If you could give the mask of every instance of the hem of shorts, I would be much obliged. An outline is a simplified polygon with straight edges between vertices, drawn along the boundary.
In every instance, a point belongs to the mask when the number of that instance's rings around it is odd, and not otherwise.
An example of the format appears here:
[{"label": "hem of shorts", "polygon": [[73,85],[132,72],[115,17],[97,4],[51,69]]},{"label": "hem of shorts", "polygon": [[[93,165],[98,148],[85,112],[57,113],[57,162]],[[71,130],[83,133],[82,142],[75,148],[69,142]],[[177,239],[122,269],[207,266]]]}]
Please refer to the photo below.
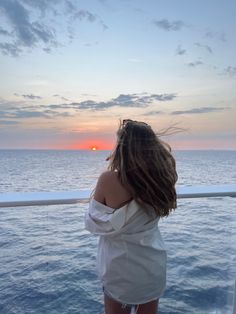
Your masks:
[{"label": "hem of shorts", "polygon": [[107,294],[107,291],[104,291],[104,292],[107,296],[111,298],[115,301],[122,304],[133,305],[139,305],[147,303],[153,301],[157,300],[161,298],[164,292],[163,292],[157,296],[153,297],[149,299],[146,299],[144,302],[143,300],[139,302],[128,302],[123,300],[123,301],[112,296],[109,292]]}]

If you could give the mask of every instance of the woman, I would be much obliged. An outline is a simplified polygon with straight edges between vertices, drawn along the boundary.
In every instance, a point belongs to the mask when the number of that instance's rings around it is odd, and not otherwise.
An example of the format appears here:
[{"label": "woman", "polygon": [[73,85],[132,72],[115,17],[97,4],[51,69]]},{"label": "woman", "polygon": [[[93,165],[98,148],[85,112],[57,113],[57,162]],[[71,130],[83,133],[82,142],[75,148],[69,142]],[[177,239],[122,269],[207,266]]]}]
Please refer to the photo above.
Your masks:
[{"label": "woman", "polygon": [[176,208],[176,195],[175,184],[177,180],[177,176],[174,159],[170,152],[170,147],[159,138],[147,123],[128,120],[124,120],[121,124],[117,133],[117,144],[112,154],[109,158],[110,162],[108,170],[99,177],[95,191],[85,218],[86,229],[92,233],[100,236],[99,242],[97,263],[99,276],[102,282],[104,292],[105,314],[130,314],[133,306],[138,314],[153,314],[157,312],[159,298],[163,294],[166,278],[166,251],[158,227],[159,218],[167,216],[172,209]]}]

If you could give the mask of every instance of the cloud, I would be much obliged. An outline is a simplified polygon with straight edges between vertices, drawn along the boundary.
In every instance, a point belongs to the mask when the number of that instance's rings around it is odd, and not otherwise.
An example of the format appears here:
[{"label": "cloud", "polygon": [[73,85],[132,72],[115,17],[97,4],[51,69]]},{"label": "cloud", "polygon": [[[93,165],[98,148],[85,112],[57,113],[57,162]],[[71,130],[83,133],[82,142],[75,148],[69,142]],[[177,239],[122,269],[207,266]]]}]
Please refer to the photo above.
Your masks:
[{"label": "cloud", "polygon": [[128,107],[133,108],[131,107],[139,108],[146,107],[150,104],[156,101],[159,101],[164,102],[173,100],[176,96],[176,95],[172,93],[173,94],[152,94],[148,95],[142,94],[121,94],[117,97],[110,100],[111,101],[103,102],[97,102],[90,100],[85,101],[78,103],[78,108],[81,109],[86,109],[101,110],[117,106],[120,107]]},{"label": "cloud", "polygon": [[180,46],[182,45],[178,45],[177,49],[176,50],[176,55],[182,55],[186,54],[186,49],[184,49]]},{"label": "cloud", "polygon": [[71,101],[69,99],[63,96],[56,94],[54,94],[53,97],[56,97],[61,99],[62,100],[67,101]]},{"label": "cloud", "polygon": [[163,114],[163,111],[150,111],[145,113],[141,114],[144,116],[153,116]]},{"label": "cloud", "polygon": [[25,94],[21,95],[21,96],[27,99],[42,99],[42,97],[36,95],[30,94]]},{"label": "cloud", "polygon": [[231,77],[236,76],[236,66],[229,66],[223,70],[223,74],[227,75]]},{"label": "cloud", "polygon": [[[58,104],[38,104],[36,111],[35,106],[26,104],[25,101],[17,102],[13,102],[1,100],[0,105],[0,115],[1,119],[9,120],[12,119],[27,119],[36,118],[53,119],[59,117],[70,117],[74,116],[76,112],[83,110],[90,110],[99,111],[107,109],[114,107],[131,108],[145,108],[152,104],[156,102],[165,102],[174,100],[177,96],[173,93],[165,94],[151,94],[143,93],[137,94],[121,94],[118,96],[107,101],[101,101],[87,100],[79,102],[64,103]],[[55,93],[54,97],[61,96]],[[32,99],[32,95],[30,94],[28,98]],[[151,113],[145,113],[148,115],[151,115]],[[158,112],[156,110],[155,114]],[[153,110],[152,114],[154,114]]]},{"label": "cloud", "polygon": [[[7,26],[11,27],[12,32],[13,36],[13,41],[1,43],[0,48],[3,54],[7,54],[15,57],[19,55],[22,51],[22,47],[27,47],[32,48],[41,43],[54,47],[58,46],[58,43],[56,39],[55,32],[53,27],[42,23],[38,20],[31,22],[30,19],[31,12],[20,2],[16,0],[0,0],[0,9],[9,25]],[[36,6],[37,0],[34,5]]]},{"label": "cloud", "polygon": [[88,97],[95,97],[98,95],[94,94],[86,93],[82,93],[81,96]]},{"label": "cloud", "polygon": [[69,101],[70,100],[66,98],[62,96],[61,95],[61,99],[65,101]]},{"label": "cloud", "polygon": [[74,19],[85,20],[92,23],[94,22],[98,22],[103,28],[104,30],[108,29],[108,26],[104,23],[102,19],[100,19],[97,15],[90,12],[86,10],[77,10],[73,15],[73,17]]},{"label": "cloud", "polygon": [[84,43],[84,46],[89,47],[91,47],[99,44],[99,42],[97,41],[93,42],[88,42]]},{"label": "cloud", "polygon": [[71,1],[67,0],[65,2],[67,12],[71,14],[76,11],[76,7],[75,6]]},{"label": "cloud", "polygon": [[46,113],[39,111],[32,111],[22,110],[20,109],[14,112],[10,113],[10,115],[8,115],[8,118],[15,118],[19,119],[30,118],[37,118],[41,117],[46,118],[51,118]]},{"label": "cloud", "polygon": [[1,27],[0,28],[0,35],[5,36],[12,36],[12,35],[8,30],[4,29]]},{"label": "cloud", "polygon": [[57,109],[79,109],[79,107],[80,103],[72,102],[73,103],[63,104],[65,103],[60,104],[56,104],[42,105],[42,107],[46,107],[54,110]]},{"label": "cloud", "polygon": [[198,42],[194,44],[197,46],[205,49],[207,49],[205,50],[211,54],[213,53],[212,48],[208,45],[202,44]]},{"label": "cloud", "polygon": [[[4,110],[0,110],[0,118],[3,119],[24,119],[37,118],[41,118],[52,119],[58,117],[68,117],[72,116],[72,114],[68,112],[63,112],[52,110],[47,108],[41,111],[39,110],[35,110],[35,108],[31,106],[27,106],[19,108],[20,107],[11,106],[13,107],[8,107]],[[45,106],[44,105],[40,106],[45,108]]]},{"label": "cloud", "polygon": [[1,51],[3,55],[9,55],[13,57],[17,57],[22,53],[22,49],[18,47],[16,43],[0,43],[0,51]]},{"label": "cloud", "polygon": [[87,20],[88,22],[92,22],[96,21],[97,18],[96,15],[93,14],[86,10],[79,10],[74,14],[74,18],[76,19],[83,20]]},{"label": "cloud", "polygon": [[14,95],[18,97],[22,97],[26,99],[32,99],[30,100],[38,99],[42,99],[42,97],[40,96],[35,95],[31,94],[23,94],[21,95],[17,93],[14,93]]},{"label": "cloud", "polygon": [[[99,16],[92,13],[86,10],[78,10],[72,1],[54,0],[0,0],[0,11],[1,19],[0,24],[3,23],[4,27],[0,26],[0,52],[4,55],[15,57],[20,56],[28,48],[32,49],[39,47],[48,54],[54,49],[62,46],[58,38],[62,32],[66,32],[69,40],[73,40],[73,22],[76,20],[85,20],[91,23],[95,22],[101,25],[103,29],[107,29],[108,27]],[[55,29],[55,25],[61,29]]]},{"label": "cloud", "polygon": [[170,21],[166,19],[161,19],[163,20],[154,20],[153,23],[159,28],[166,31],[178,31],[185,27],[187,27],[185,23],[183,21],[179,20],[174,21],[170,22]]},{"label": "cloud", "polygon": [[38,1],[32,0],[21,0],[21,2],[22,2],[28,6],[33,7],[31,8],[36,8],[40,10],[42,14],[45,14],[48,9],[54,10],[53,11],[55,15],[58,14],[55,8],[55,6],[61,2],[61,0],[36,0]]},{"label": "cloud", "polygon": [[113,107],[118,106],[116,107],[142,108],[146,107],[150,104],[156,102],[156,101],[163,102],[171,101],[177,97],[175,93],[165,94],[152,94],[148,95],[148,94],[143,93],[141,94],[121,94],[117,97],[107,101],[100,101],[100,102],[92,100],[87,100],[79,102],[74,102],[66,104],[53,104],[47,105],[48,108],[53,109],[65,109],[86,110],[102,110]]},{"label": "cloud", "polygon": [[149,94],[151,95],[145,94],[121,94],[117,97],[111,100],[113,101],[119,105],[124,106],[122,105],[131,104],[132,107],[134,103],[138,105],[139,103],[142,107],[143,103],[145,105],[151,103],[155,101],[166,101],[173,100],[176,96],[176,95],[172,93],[173,94]]},{"label": "cloud", "polygon": [[203,65],[203,62],[201,61],[196,61],[194,62],[189,62],[187,65],[190,67],[195,67],[201,65]]},{"label": "cloud", "polygon": [[8,120],[10,121],[6,120],[0,120],[0,125],[15,125],[20,123],[18,121],[14,121]]},{"label": "cloud", "polygon": [[175,115],[190,114],[201,114],[213,112],[216,112],[231,109],[227,107],[203,107],[201,108],[195,108],[187,110],[179,111],[175,111],[171,112],[171,115]]},{"label": "cloud", "polygon": [[214,32],[210,30],[208,30],[207,32],[206,30],[205,37],[212,39],[216,39],[220,41],[225,42],[227,41],[226,36],[224,32]]},{"label": "cloud", "polygon": [[48,114],[47,115],[51,117],[49,118],[58,117],[70,117],[74,115],[68,112],[58,112],[51,110],[46,110],[42,113]]},{"label": "cloud", "polygon": [[[165,102],[174,100],[178,96],[174,93],[164,94],[149,94],[145,93],[137,94],[133,94],[121,94],[118,96],[107,101],[101,101],[87,100],[79,102],[75,102],[67,103],[56,104],[40,105],[41,108],[47,108],[52,110],[63,109],[86,110],[102,110],[113,107],[117,106],[118,107],[143,108],[148,107],[149,104],[157,102]],[[61,97],[60,95],[56,94],[52,97]],[[29,108],[31,107],[26,107]]]}]

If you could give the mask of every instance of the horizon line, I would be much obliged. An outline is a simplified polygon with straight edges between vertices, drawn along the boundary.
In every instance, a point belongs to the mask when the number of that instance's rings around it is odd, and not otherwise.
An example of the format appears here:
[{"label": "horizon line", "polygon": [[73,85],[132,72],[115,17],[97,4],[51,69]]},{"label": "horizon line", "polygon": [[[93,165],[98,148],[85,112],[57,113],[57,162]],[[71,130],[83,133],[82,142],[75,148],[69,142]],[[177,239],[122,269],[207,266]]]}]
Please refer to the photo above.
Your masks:
[{"label": "horizon line", "polygon": [[[98,151],[111,151],[114,149],[98,149],[94,150],[87,148],[89,149],[72,149],[54,148],[0,148],[0,151],[7,150],[17,150],[15,151],[24,150],[43,151],[90,151],[94,153],[95,153]],[[200,148],[182,149],[178,149],[172,148],[172,151],[236,151],[236,148],[210,148],[208,149],[204,148]]]}]

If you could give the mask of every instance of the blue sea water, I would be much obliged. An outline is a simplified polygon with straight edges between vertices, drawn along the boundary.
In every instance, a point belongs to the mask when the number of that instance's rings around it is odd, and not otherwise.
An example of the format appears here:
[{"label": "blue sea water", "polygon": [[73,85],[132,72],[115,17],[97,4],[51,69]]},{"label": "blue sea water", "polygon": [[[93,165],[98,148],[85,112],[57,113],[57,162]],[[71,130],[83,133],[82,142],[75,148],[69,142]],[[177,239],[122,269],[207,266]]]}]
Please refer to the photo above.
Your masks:
[{"label": "blue sea water", "polygon": [[[103,314],[103,299],[101,287],[96,274],[96,255],[97,239],[84,230],[83,219],[87,204],[59,205],[34,207],[0,208],[0,314],[7,314],[65,314]],[[168,255],[168,274],[167,287],[159,306],[159,314],[206,314],[211,313],[232,314],[234,284],[236,277],[236,222],[235,199],[216,197],[197,199],[179,200],[177,209],[172,215],[160,221],[160,229],[166,244]],[[26,191],[55,191],[62,190],[93,189],[98,176],[106,167],[105,159],[109,153],[105,151],[60,151],[0,150],[0,193]],[[176,151],[175,154],[179,176],[178,185],[236,183],[236,151]]]}]

